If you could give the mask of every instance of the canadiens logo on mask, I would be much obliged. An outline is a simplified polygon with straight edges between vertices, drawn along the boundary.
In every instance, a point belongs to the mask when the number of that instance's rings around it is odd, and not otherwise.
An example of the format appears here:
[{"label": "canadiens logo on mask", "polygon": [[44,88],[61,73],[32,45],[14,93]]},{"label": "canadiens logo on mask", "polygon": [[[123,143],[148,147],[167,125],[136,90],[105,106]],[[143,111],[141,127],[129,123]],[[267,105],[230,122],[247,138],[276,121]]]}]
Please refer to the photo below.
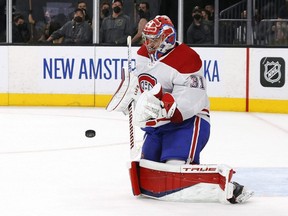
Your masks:
[{"label": "canadiens logo on mask", "polygon": [[155,78],[148,74],[143,74],[138,77],[141,93],[142,92],[144,92],[146,90],[150,90],[157,84],[157,80]]}]

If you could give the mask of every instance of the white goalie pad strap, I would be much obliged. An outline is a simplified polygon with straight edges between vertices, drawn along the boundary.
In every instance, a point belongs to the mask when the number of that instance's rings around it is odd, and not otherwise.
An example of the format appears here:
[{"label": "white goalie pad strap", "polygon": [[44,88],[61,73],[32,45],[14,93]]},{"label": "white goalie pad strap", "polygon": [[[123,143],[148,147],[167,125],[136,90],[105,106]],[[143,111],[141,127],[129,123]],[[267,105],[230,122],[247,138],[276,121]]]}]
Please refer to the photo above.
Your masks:
[{"label": "white goalie pad strap", "polygon": [[116,92],[113,96],[106,108],[107,111],[116,111],[123,112],[127,115],[127,110],[130,103],[134,101],[136,101],[140,94],[138,79],[133,73],[129,73],[127,68],[122,68],[122,76],[121,78],[122,80]]},{"label": "white goalie pad strap", "polygon": [[225,180],[224,197],[225,200],[230,199],[233,195],[233,193],[234,187],[232,183],[230,183],[233,173],[234,175],[234,170],[230,167],[226,165],[222,164],[220,165],[218,165],[219,174],[226,178],[225,179]]}]

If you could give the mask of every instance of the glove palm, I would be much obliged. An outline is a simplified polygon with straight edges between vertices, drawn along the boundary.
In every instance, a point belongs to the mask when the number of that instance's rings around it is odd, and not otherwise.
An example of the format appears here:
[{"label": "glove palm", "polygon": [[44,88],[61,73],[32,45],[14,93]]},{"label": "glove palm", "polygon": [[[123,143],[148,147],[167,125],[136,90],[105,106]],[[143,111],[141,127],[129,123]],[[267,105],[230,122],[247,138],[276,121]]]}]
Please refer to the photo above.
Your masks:
[{"label": "glove palm", "polygon": [[173,115],[175,111],[177,106],[175,101],[173,97],[170,93],[166,93],[162,96],[162,88],[160,84],[156,84],[151,91],[144,91],[139,98],[136,105],[134,115],[133,123],[138,126],[143,127],[149,126],[153,127],[157,127],[166,124],[170,122],[170,119]]}]

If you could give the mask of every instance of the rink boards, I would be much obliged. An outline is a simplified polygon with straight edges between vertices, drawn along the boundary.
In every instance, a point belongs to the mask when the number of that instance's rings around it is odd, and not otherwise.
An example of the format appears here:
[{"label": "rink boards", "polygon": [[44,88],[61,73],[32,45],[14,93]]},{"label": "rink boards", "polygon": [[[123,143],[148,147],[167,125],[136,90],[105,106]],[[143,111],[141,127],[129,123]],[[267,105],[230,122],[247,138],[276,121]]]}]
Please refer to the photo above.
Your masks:
[{"label": "rink boards", "polygon": [[[105,107],[120,83],[121,75],[121,68],[127,64],[127,47],[55,46],[0,46],[1,55],[0,62],[0,105],[19,106],[80,106]],[[273,48],[269,49],[253,48],[216,48],[199,47],[195,48],[202,58],[204,73],[207,81],[208,91],[212,110],[235,111],[272,112],[288,113],[288,89],[286,65],[288,49]],[[135,58],[138,47],[132,47],[132,67],[135,67]]]}]

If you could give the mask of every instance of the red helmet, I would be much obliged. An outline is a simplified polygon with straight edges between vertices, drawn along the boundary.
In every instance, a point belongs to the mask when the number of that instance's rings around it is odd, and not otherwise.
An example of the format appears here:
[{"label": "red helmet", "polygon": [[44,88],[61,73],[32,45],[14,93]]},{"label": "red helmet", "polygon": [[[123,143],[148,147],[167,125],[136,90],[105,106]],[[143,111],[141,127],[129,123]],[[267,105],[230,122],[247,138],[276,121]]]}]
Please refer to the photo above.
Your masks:
[{"label": "red helmet", "polygon": [[[173,24],[169,17],[164,15],[158,15],[152,20],[147,23],[144,28],[142,34],[145,41],[144,43],[146,46],[150,55],[153,55],[154,60],[157,60],[167,52],[173,48],[175,47],[176,41],[176,32]],[[149,46],[153,40],[161,38],[159,45],[153,47]]]}]

